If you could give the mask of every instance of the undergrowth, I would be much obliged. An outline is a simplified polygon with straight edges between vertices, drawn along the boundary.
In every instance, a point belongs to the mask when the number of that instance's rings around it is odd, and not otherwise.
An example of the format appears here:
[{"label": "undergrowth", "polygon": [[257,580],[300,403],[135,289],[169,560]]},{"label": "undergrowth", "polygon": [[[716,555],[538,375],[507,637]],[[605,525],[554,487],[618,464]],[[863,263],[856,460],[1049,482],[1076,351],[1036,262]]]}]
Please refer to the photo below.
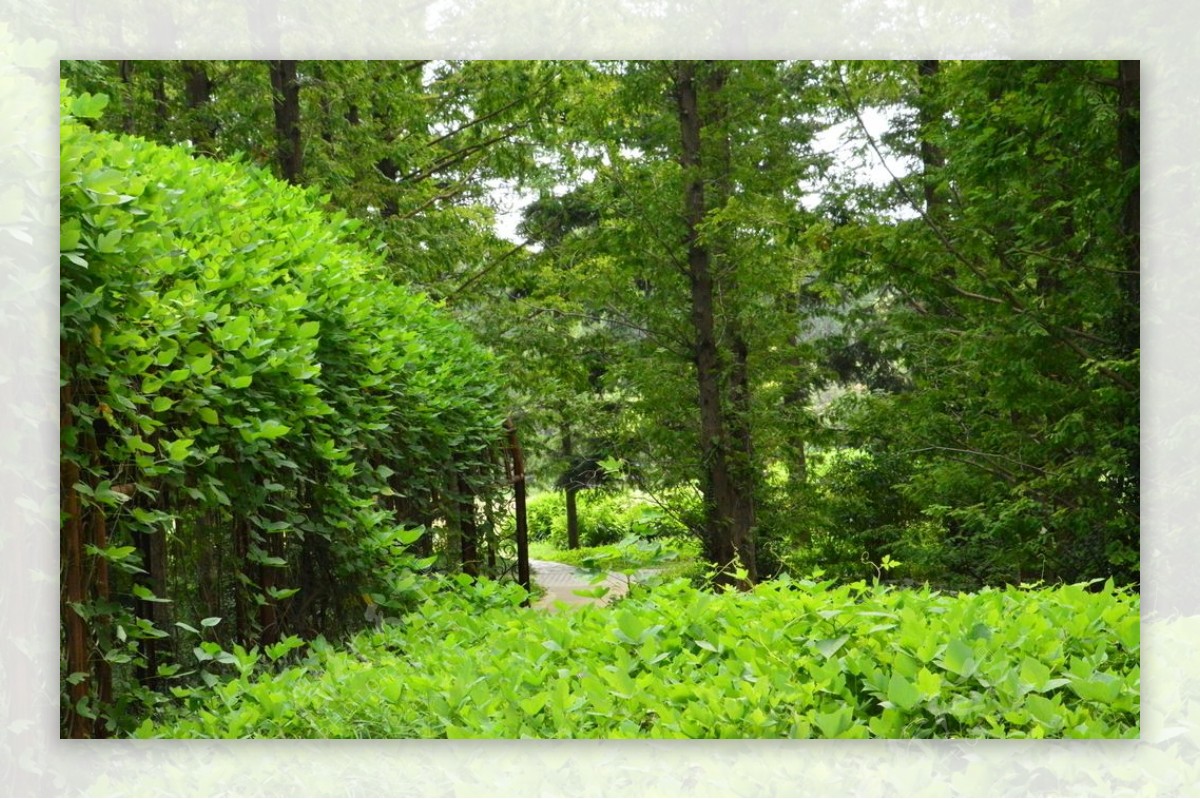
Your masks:
[{"label": "undergrowth", "polygon": [[319,638],[299,661],[283,665],[294,654],[276,651],[276,666],[260,671],[256,650],[233,656],[239,675],[212,689],[180,690],[178,709],[137,729],[138,737],[373,738],[870,738],[1136,738],[1140,732],[1139,597],[1111,585],[991,589],[965,595],[781,579],[760,585],[749,593],[705,593],[680,580],[624,598],[609,608],[587,606],[559,615],[521,608],[522,589],[485,581],[436,591],[415,611],[335,649]]}]

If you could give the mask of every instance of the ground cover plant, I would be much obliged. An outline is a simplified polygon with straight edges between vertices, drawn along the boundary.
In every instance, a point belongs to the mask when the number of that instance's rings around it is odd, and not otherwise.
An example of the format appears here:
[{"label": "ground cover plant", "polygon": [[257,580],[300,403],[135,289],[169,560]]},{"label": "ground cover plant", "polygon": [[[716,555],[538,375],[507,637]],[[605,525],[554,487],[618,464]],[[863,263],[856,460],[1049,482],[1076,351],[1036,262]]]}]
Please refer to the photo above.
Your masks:
[{"label": "ground cover plant", "polygon": [[517,609],[522,589],[489,583],[440,591],[398,623],[360,634],[342,649],[318,642],[306,658],[277,672],[255,673],[256,651],[236,655],[242,673],[210,692],[185,693],[181,709],[136,730],[143,737],[346,737],[651,738],[776,737],[823,738],[996,737],[1137,738],[1140,686],[1138,597],[1108,585],[992,590],[960,595],[778,579],[747,592],[707,593],[680,581],[627,597],[610,609],[587,607],[559,615]]}]

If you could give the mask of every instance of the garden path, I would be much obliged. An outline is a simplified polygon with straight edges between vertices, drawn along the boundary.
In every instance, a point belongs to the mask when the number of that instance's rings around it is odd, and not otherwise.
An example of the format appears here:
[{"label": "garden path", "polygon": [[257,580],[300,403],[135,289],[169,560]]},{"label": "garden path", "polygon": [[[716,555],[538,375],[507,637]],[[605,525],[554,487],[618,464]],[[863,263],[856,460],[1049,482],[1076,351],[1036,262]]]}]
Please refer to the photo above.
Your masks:
[{"label": "garden path", "polygon": [[577,606],[593,604],[605,604],[612,598],[623,596],[627,590],[626,576],[622,574],[609,574],[602,583],[611,589],[603,598],[596,598],[579,596],[573,591],[593,588],[588,571],[570,565],[551,561],[530,559],[530,566],[533,579],[546,590],[545,595],[535,603],[534,607],[549,610],[557,610],[556,603],[561,602],[569,606]]}]

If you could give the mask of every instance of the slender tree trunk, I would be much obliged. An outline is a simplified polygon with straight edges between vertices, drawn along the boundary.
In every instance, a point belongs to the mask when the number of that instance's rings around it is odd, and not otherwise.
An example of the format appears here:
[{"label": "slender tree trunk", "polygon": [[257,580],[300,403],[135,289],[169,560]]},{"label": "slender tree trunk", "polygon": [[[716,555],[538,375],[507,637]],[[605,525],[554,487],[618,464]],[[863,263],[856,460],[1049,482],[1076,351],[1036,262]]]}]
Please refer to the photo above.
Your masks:
[{"label": "slender tree trunk", "polygon": [[[94,672],[98,689],[98,705],[100,709],[112,708],[113,698],[113,677],[111,665],[98,650],[95,654]],[[109,566],[106,558],[96,558],[95,584],[97,601],[105,605],[110,600]],[[101,508],[94,508],[91,514],[92,528],[92,543],[98,549],[103,550],[108,546],[107,525],[106,517]],[[103,720],[99,715],[94,724],[94,737],[99,738],[107,737],[107,730]],[[96,618],[97,630],[111,630],[112,617],[106,614]],[[93,452],[98,457],[98,451]]]},{"label": "slender tree trunk", "polygon": [[[235,627],[238,642],[247,647],[251,645],[250,635],[251,631],[250,613],[246,596],[247,590],[241,579],[235,579],[233,585],[235,604]],[[234,518],[233,523],[235,557],[237,565],[236,578],[247,577],[248,536],[245,519]]]},{"label": "slender tree trunk", "polygon": [[[1128,273],[1122,277],[1123,304],[1120,319],[1120,334],[1124,357],[1133,359],[1140,350],[1140,179],[1139,184],[1131,186],[1123,202],[1120,229],[1124,242],[1125,268]],[[1118,155],[1123,175],[1128,175],[1140,169],[1140,61],[1118,61]],[[1128,405],[1126,426],[1136,431],[1128,451],[1132,501],[1131,513],[1135,522],[1140,512],[1140,440],[1139,405],[1135,398]]]},{"label": "slender tree trunk", "polygon": [[203,61],[181,61],[184,78],[185,95],[190,118],[189,130],[199,151],[211,155],[215,154],[215,143],[218,127],[209,107],[212,93],[212,85]]},{"label": "slender tree trunk", "polygon": [[[1140,185],[1132,185],[1124,198],[1120,223],[1125,249],[1126,275],[1122,278],[1126,312],[1122,320],[1122,338],[1127,357],[1132,355],[1140,346],[1139,308],[1140,304]],[[1127,175],[1140,168],[1140,61],[1118,61],[1118,155],[1122,172]]]},{"label": "slender tree trunk", "polygon": [[[62,529],[61,557],[65,568],[64,595],[61,613],[66,630],[66,675],[83,675],[81,679],[69,685],[68,692],[70,705],[66,710],[64,728],[69,738],[87,738],[91,736],[89,720],[77,711],[79,704],[87,700],[90,692],[91,670],[88,654],[89,631],[85,620],[74,608],[87,602],[83,568],[84,548],[81,500],[74,486],[80,479],[80,471],[77,464],[69,460],[64,460],[61,467],[62,507],[66,517]],[[61,388],[61,430],[68,430],[74,423],[70,408],[73,398],[73,385],[69,382]],[[62,344],[62,358],[64,363],[69,363],[66,345]]]},{"label": "slender tree trunk", "polygon": [[123,114],[122,119],[122,130],[127,135],[135,134],[133,83],[133,76],[134,62],[130,60],[119,60],[118,65],[118,70],[122,85]]},{"label": "slender tree trunk", "polygon": [[942,151],[931,141],[932,127],[939,117],[933,97],[935,84],[940,68],[940,62],[936,60],[918,60],[917,64],[918,70],[918,120],[921,128],[919,137],[922,166],[922,184],[924,195],[926,213],[935,218],[939,216],[944,200],[942,194],[937,188],[937,173],[946,165]]},{"label": "slender tree trunk", "polygon": [[699,398],[701,459],[712,501],[708,506],[705,534],[706,554],[721,570],[716,580],[721,583],[732,583],[734,578],[725,571],[736,558],[732,527],[736,501],[727,456],[727,437],[722,417],[719,356],[715,326],[714,284],[709,249],[700,241],[700,229],[705,216],[705,187],[701,161],[702,126],[696,85],[695,64],[681,61],[677,66],[675,88],[682,143],[680,163],[685,173],[684,214],[688,271],[691,290],[691,321],[695,338],[695,360]]},{"label": "slender tree trunk", "polygon": [[562,428],[562,453],[568,464],[568,478],[565,488],[565,503],[568,549],[576,549],[580,547],[577,503],[578,485],[573,476],[572,468],[574,451],[570,423],[564,421]]},{"label": "slender tree trunk", "polygon": [[515,426],[510,418],[505,424],[508,436],[509,450],[513,468],[512,482],[514,491],[518,574],[518,581],[528,591],[532,591],[529,557],[527,516],[526,511],[526,498],[525,469],[523,456]]},{"label": "slender tree trunk", "polygon": [[477,577],[480,573],[480,564],[478,548],[478,526],[476,518],[475,494],[467,478],[460,472],[457,476],[458,500],[458,510],[461,546],[461,560],[463,572],[472,577]]},{"label": "slender tree trunk", "polygon": [[303,166],[303,152],[300,123],[299,86],[297,75],[297,61],[270,61],[269,65],[273,92],[276,146],[276,155],[281,177],[290,183],[299,184]]},{"label": "slender tree trunk", "polygon": [[[267,645],[275,643],[279,636],[279,624],[277,602],[270,594],[276,586],[279,567],[265,563],[259,563],[259,583],[264,601],[258,606],[259,626],[258,644]],[[283,554],[281,534],[277,532],[268,532],[262,540],[264,550],[270,558],[281,558]]]}]

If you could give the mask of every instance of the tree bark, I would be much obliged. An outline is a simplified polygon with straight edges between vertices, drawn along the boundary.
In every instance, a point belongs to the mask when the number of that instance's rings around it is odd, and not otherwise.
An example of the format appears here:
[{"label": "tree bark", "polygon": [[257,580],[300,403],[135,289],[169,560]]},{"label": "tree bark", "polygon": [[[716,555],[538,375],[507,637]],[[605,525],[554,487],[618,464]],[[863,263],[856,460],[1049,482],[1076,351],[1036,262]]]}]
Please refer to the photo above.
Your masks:
[{"label": "tree bark", "polygon": [[[66,517],[62,530],[62,560],[65,568],[64,597],[61,613],[66,629],[66,675],[80,674],[84,677],[68,687],[69,705],[63,727],[70,738],[88,738],[92,735],[89,720],[77,711],[79,703],[87,701],[90,692],[91,666],[88,656],[88,631],[86,620],[73,608],[86,602],[86,595],[83,569],[84,549],[81,500],[74,486],[80,479],[80,471],[77,464],[70,460],[64,460],[61,467],[62,505]],[[66,430],[74,424],[70,407],[73,400],[73,387],[69,381],[61,390],[62,430]],[[64,343],[62,358],[65,363],[69,363]]]},{"label": "tree bark", "polygon": [[[724,296],[733,299],[722,320],[723,339],[729,343],[724,423],[728,432],[729,448],[728,457],[733,504],[730,510],[731,544],[748,573],[748,583],[757,582],[757,559],[754,533],[755,519],[754,499],[757,487],[751,419],[751,393],[749,373],[749,345],[737,312],[738,274],[737,264],[731,262],[728,234],[716,230],[710,249],[718,291]],[[702,121],[704,129],[713,129],[717,170],[713,182],[716,192],[714,207],[725,208],[733,193],[732,157],[727,105],[724,95],[728,68],[722,64],[715,64],[705,84],[711,110]]]},{"label": "tree bark", "polygon": [[701,163],[702,129],[697,89],[695,64],[681,61],[676,68],[675,87],[682,146],[679,159],[685,174],[684,204],[685,240],[691,296],[691,322],[695,339],[694,358],[699,396],[701,460],[711,501],[706,510],[705,540],[706,557],[718,565],[717,583],[733,583],[734,579],[727,569],[736,559],[733,530],[735,497],[727,455],[727,435],[722,417],[719,355],[715,326],[714,283],[710,253],[700,239],[700,230],[706,211],[704,176]]},{"label": "tree bark", "polygon": [[480,575],[480,562],[478,548],[478,526],[476,518],[475,494],[467,478],[461,472],[457,474],[458,510],[461,546],[461,560],[463,572],[473,578]]},{"label": "tree bark", "polygon": [[[565,503],[568,549],[576,549],[580,547],[577,503],[578,485],[570,474],[564,490],[565,496]],[[562,453],[568,464],[568,470],[573,466],[572,462],[574,453],[573,441],[569,422],[564,422],[562,428]]]},{"label": "tree bark", "polygon": [[215,143],[218,127],[210,111],[209,105],[212,93],[212,84],[202,61],[180,61],[184,76],[185,94],[189,115],[189,131],[198,150],[210,155],[215,155]]},{"label": "tree bark", "polygon": [[[1127,274],[1123,278],[1123,288],[1126,312],[1122,321],[1122,338],[1127,358],[1140,347],[1139,309],[1140,305],[1140,185],[1132,185],[1124,198],[1120,226],[1123,239]],[[1140,168],[1140,61],[1118,61],[1118,155],[1122,173],[1127,175]]]},{"label": "tree bark", "polygon": [[300,123],[299,86],[297,75],[297,61],[269,61],[272,86],[276,144],[276,156],[281,177],[290,183],[299,185],[303,163],[303,152]]},{"label": "tree bark", "polygon": [[917,64],[919,77],[917,86],[918,96],[918,120],[920,125],[919,140],[922,169],[922,184],[924,195],[926,213],[935,218],[939,217],[944,198],[937,188],[937,174],[945,165],[944,154],[930,139],[933,125],[939,117],[933,97],[935,84],[941,63],[937,60],[918,60]]},{"label": "tree bark", "polygon": [[[511,419],[505,421],[512,467],[512,481],[514,493],[516,537],[517,550],[518,582],[528,591],[532,591],[529,557],[527,516],[526,509],[526,482],[524,461],[516,429]],[[528,605],[528,598],[523,604]]]}]

